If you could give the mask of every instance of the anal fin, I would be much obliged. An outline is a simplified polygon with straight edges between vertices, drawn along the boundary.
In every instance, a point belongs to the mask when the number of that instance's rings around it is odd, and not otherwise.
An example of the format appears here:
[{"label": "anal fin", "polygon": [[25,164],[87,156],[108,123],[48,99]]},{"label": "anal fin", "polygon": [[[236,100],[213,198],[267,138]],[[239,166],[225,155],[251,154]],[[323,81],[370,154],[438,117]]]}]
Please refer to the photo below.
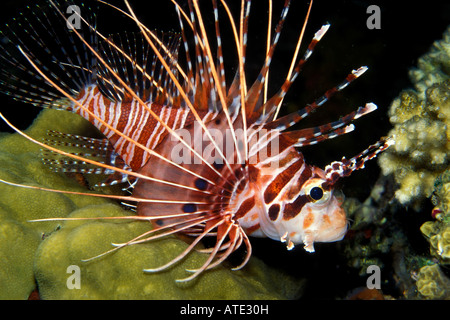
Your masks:
[{"label": "anal fin", "polygon": [[[44,139],[46,144],[57,147],[62,150],[71,154],[124,170],[131,171],[131,169],[114,150],[112,144],[106,139],[100,139],[64,133],[56,131],[47,131],[48,138]],[[52,151],[42,150],[41,154],[43,163],[47,165],[53,172],[60,172],[68,174],[88,174],[105,175],[108,177],[102,181],[96,183],[95,186],[103,187],[122,183],[129,182],[129,178],[127,174],[115,171],[111,169],[98,166],[88,162],[74,159],[69,156],[62,155]]]}]

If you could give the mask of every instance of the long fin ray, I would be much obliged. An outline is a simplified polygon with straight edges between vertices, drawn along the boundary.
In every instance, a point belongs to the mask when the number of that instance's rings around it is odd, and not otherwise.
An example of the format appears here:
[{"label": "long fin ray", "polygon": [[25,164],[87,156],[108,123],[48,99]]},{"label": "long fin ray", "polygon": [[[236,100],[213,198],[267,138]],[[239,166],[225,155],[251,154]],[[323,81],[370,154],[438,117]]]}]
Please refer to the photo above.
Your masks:
[{"label": "long fin ray", "polygon": [[[164,67],[178,89],[183,99],[188,106],[197,121],[202,127],[205,131],[208,138],[215,147],[217,151],[223,160],[228,169],[233,173],[233,171],[228,161],[214,140],[209,131],[205,126],[204,122],[200,117],[180,84],[171,71],[167,64],[159,53],[157,52],[156,47],[151,39],[144,33],[144,36],[154,51],[161,63]],[[177,134],[170,128],[166,127],[167,130],[172,134],[198,157],[203,160],[204,160],[202,156],[195,150],[190,146]],[[133,17],[136,23],[141,30],[144,30],[141,23],[136,16],[130,5],[127,0],[124,1],[130,13]],[[209,163],[205,161],[203,162],[221,177],[221,174]],[[132,91],[130,89],[130,94],[134,95]],[[164,126],[167,126],[162,122],[160,123]]]},{"label": "long fin ray", "polygon": [[[152,150],[133,140],[129,137],[116,129],[94,114],[68,93],[43,73],[43,71],[39,69],[35,62],[34,63],[25,51],[19,46],[18,48],[21,53],[42,77],[55,88],[63,95],[65,96],[65,99],[69,100],[75,105],[86,112],[100,123],[114,132],[125,139],[131,142],[137,146],[141,148],[150,154],[155,156],[181,169],[186,171],[186,169],[170,160],[162,157],[162,156]],[[193,151],[194,154],[202,159],[202,157],[194,150],[182,139],[177,135],[179,134],[174,133],[183,144],[187,145],[188,148]],[[156,114],[147,107],[141,100],[140,102],[152,113],[161,121],[163,125],[167,127]],[[191,171],[188,172],[194,176],[199,176]],[[211,169],[219,175],[221,174],[213,168]],[[168,128],[173,132],[173,129]],[[118,77],[122,82],[122,80]]]},{"label": "long fin ray", "polygon": [[[36,140],[14,126],[6,119],[2,113],[0,113],[0,117],[14,130],[28,140],[40,146],[49,150],[74,159],[82,161],[105,168],[125,174],[129,175],[145,180],[154,181],[159,183],[172,185],[183,188],[192,189],[192,188],[169,182],[161,179],[157,179],[134,172],[121,169],[86,158],[75,155],[68,152],[65,152],[56,148]],[[196,188],[195,191],[199,191]]]}]

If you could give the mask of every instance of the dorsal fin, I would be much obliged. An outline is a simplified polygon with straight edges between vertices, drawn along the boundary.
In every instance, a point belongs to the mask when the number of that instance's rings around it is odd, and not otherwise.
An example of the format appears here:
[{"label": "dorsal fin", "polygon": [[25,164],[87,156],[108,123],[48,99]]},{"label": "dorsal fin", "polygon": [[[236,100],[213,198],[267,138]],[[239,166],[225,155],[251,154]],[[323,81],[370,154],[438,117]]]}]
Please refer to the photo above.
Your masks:
[{"label": "dorsal fin", "polygon": [[[0,31],[1,44],[0,57],[0,90],[16,100],[45,108],[71,110],[65,102],[56,102],[62,98],[61,93],[43,79],[35,69],[29,67],[29,63],[20,50],[27,52],[36,65],[47,74],[51,74],[65,91],[75,96],[86,86],[95,82],[97,60],[91,51],[70,32],[65,22],[53,8],[49,2],[43,5],[34,4],[27,7],[26,11]],[[86,28],[83,23],[78,32],[91,41],[92,49],[97,50],[98,46],[97,37],[95,33],[96,17],[91,8],[83,7],[83,14],[85,19],[90,21],[92,28]]]},{"label": "dorsal fin", "polygon": [[[150,101],[155,102],[161,105],[168,104],[172,105],[176,102],[179,95],[176,88],[165,70],[154,55],[149,56],[151,49],[141,33],[127,33],[110,36],[106,41],[101,43],[102,56],[109,65],[114,68],[116,74],[140,97],[146,101]],[[132,99],[115,76],[112,76],[110,71],[101,65],[99,65],[97,82],[103,94],[112,100],[126,101]],[[161,33],[158,38],[161,44],[159,48],[161,54],[170,67],[173,73],[177,74],[178,53],[180,44],[180,34],[171,32],[167,33]]]}]

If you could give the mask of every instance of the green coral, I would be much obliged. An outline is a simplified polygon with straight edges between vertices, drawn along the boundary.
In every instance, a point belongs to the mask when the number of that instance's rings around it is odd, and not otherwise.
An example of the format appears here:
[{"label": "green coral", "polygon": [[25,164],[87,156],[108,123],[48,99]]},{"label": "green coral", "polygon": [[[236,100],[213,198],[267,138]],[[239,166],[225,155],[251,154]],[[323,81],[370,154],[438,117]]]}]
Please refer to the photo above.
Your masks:
[{"label": "green coral", "polygon": [[[26,299],[37,284],[41,298],[48,299],[272,299],[295,298],[300,292],[304,281],[285,276],[266,266],[256,258],[252,258],[247,266],[239,271],[233,271],[226,265],[209,270],[193,281],[186,283],[176,283],[175,279],[183,278],[189,275],[185,270],[199,267],[208,255],[194,251],[180,263],[165,271],[156,273],[144,273],[143,269],[157,267],[167,262],[185,249],[188,245],[176,236],[126,247],[104,256],[87,262],[82,261],[113,248],[112,243],[125,242],[149,230],[151,225],[145,221],[117,220],[92,220],[37,222],[28,222],[33,219],[57,217],[94,217],[131,215],[116,203],[106,199],[33,190],[7,185],[0,182],[0,299]],[[39,147],[16,134],[4,134],[0,139],[0,178],[11,182],[64,190],[87,192],[86,188],[62,174],[51,172],[39,158]],[[27,132],[38,139],[45,137],[47,129],[86,135],[95,134],[85,120],[67,112],[44,110]],[[78,266],[80,271],[80,288],[69,289],[72,274],[68,268],[72,265]]]},{"label": "green coral", "polygon": [[0,299],[26,299],[35,286],[33,270],[33,256],[39,244],[40,239],[39,235],[10,217],[10,214],[1,208],[0,213],[0,271],[0,285],[1,289],[0,294]]},{"label": "green coral", "polygon": [[[379,157],[379,164],[383,173],[374,187],[369,198],[363,203],[347,201],[349,217],[354,221],[347,237],[351,237],[350,241],[344,242],[349,266],[360,268],[360,273],[364,274],[365,267],[372,263],[387,268],[386,263],[390,263],[397,287],[406,299],[450,299],[450,280],[442,270],[448,267],[450,260],[450,216],[448,210],[450,206],[450,57],[450,26],[444,35],[444,39],[435,43],[431,51],[419,59],[418,68],[411,71],[410,76],[415,85],[414,89],[405,90],[393,101],[388,114],[393,127],[389,133],[395,140],[395,144]],[[421,210],[425,201],[431,197],[435,207],[432,213],[436,220],[425,222],[420,229],[430,244],[430,255],[417,254],[414,242],[409,239],[410,230],[398,217],[403,216],[405,207]],[[431,216],[428,209],[425,218]]]},{"label": "green coral", "polygon": [[[198,279],[188,283],[177,283],[173,280],[189,276],[184,269],[193,269],[202,265],[207,256],[198,252],[194,252],[180,264],[163,272],[145,274],[142,269],[157,267],[164,264],[184,250],[189,245],[175,238],[156,241],[151,243],[126,247],[106,256],[87,262],[80,261],[92,257],[111,249],[110,242],[125,242],[149,230],[149,223],[115,221],[109,222],[87,221],[71,221],[63,224],[61,230],[53,234],[39,247],[35,264],[36,279],[40,285],[41,296],[45,299],[191,299],[264,299],[285,298],[294,292],[294,286],[289,286],[288,278],[278,275],[256,259],[252,259],[245,271],[231,272],[227,266],[220,266],[212,272],[207,272]],[[109,204],[83,208],[73,212],[70,217],[122,216],[127,213],[115,205]],[[80,289],[71,289],[66,285],[69,275],[66,268],[71,265],[80,266]],[[276,277],[281,283],[272,281]]]},{"label": "green coral", "polygon": [[393,174],[399,186],[395,195],[401,204],[408,205],[419,210],[422,200],[431,196],[435,179],[448,167],[450,156],[450,51],[450,29],[448,29],[443,40],[436,42],[432,51],[419,59],[419,69],[415,69],[411,72],[411,76],[416,85],[416,90],[407,90],[401,93],[400,97],[394,100],[389,111],[390,121],[394,126],[389,135],[394,137],[396,144],[379,157],[379,163],[384,175]]},{"label": "green coral", "polygon": [[[52,232],[57,226],[56,222],[29,223],[28,220],[54,216],[64,217],[79,206],[83,206],[88,204],[93,200],[88,197],[67,196],[26,189],[0,184],[0,299],[25,299],[35,287],[35,281],[33,271],[34,254],[44,235]],[[38,186],[52,186],[56,188],[68,188],[71,182],[61,176],[48,171],[39,158],[39,147],[21,137],[17,134],[4,134],[0,140],[0,178],[15,183],[21,183]],[[41,137],[45,135],[45,126],[54,130],[61,130],[64,125],[78,133],[83,129],[82,121],[76,117],[61,117],[60,113],[50,112],[45,112],[46,117],[41,117],[37,124],[27,130],[29,134]],[[72,187],[78,187],[72,183]],[[78,188],[79,192],[83,188]]]}]

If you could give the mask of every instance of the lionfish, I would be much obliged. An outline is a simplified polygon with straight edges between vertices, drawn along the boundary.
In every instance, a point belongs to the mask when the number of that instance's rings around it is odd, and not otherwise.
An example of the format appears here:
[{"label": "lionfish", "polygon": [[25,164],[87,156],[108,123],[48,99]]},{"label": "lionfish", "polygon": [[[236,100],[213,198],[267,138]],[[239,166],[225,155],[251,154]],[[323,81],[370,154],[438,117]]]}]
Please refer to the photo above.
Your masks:
[{"label": "lionfish", "polygon": [[[101,186],[123,183],[131,195],[110,195],[74,192],[17,184],[2,180],[6,184],[49,191],[107,197],[132,203],[138,215],[121,218],[151,221],[154,228],[125,243],[118,244],[103,255],[125,247],[172,234],[185,234],[193,239],[184,252],[162,266],[144,271],[154,272],[166,269],[184,258],[204,237],[214,237],[215,245],[201,251],[209,255],[206,261],[182,281],[189,281],[205,271],[218,265],[244,244],[246,250],[241,264],[233,269],[241,269],[250,260],[252,249],[248,236],[266,237],[286,243],[289,250],[297,244],[303,244],[306,251],[314,253],[314,243],[339,241],[344,237],[348,224],[341,199],[333,193],[337,181],[364,167],[365,163],[393,144],[393,139],[384,138],[352,158],[332,162],[323,169],[307,164],[299,148],[337,137],[354,130],[353,121],[375,110],[377,105],[369,103],[333,122],[310,128],[286,131],[309,115],[367,70],[364,66],[350,72],[342,82],[302,109],[283,116],[278,116],[286,94],[316,46],[331,25],[325,24],[315,34],[301,59],[299,52],[312,4],[310,3],[284,83],[268,98],[268,81],[271,63],[290,7],[291,0],[285,0],[276,25],[272,26],[272,1],[269,0],[266,52],[260,71],[253,83],[247,83],[246,71],[248,30],[251,0],[241,0],[239,17],[235,18],[225,0],[211,0],[215,28],[207,29],[199,0],[188,0],[185,7],[172,0],[180,26],[180,32],[164,33],[152,31],[142,24],[128,1],[124,0],[127,11],[100,0],[96,1],[97,5],[110,7],[134,23],[140,31],[108,36],[97,30],[96,13],[87,6],[49,0],[45,6],[35,6],[1,31],[1,91],[20,101],[41,107],[69,111],[79,114],[98,128],[105,138],[97,139],[57,132],[49,132],[52,138],[40,142],[16,128],[2,115],[3,120],[20,134],[47,150],[44,161],[60,172],[102,173],[110,176]],[[219,12],[224,12],[233,35],[230,48],[222,46]],[[224,50],[234,51],[238,58],[234,76],[230,79],[225,71]],[[101,155],[102,161],[92,159],[87,152],[73,153],[62,151],[58,138],[73,141],[64,143]],[[63,155],[65,160],[57,159],[51,154]],[[67,220],[71,218],[50,218],[46,220]]]}]

